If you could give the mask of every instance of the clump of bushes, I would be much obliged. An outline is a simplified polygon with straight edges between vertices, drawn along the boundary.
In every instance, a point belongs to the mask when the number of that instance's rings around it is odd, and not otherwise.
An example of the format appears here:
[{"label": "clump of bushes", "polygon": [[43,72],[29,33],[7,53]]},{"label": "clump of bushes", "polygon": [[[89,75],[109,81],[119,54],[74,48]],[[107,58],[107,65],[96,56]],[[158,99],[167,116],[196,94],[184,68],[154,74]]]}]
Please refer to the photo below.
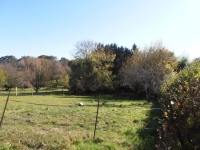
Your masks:
[{"label": "clump of bushes", "polygon": [[187,67],[181,71],[172,78],[166,82],[165,86],[163,86],[162,91],[162,98],[160,99],[161,107],[163,111],[163,116],[161,120],[160,119],[161,126],[158,130],[159,137],[158,141],[157,148],[161,150],[170,149],[176,150],[177,149],[189,150],[200,149],[200,91],[200,63],[198,62],[191,65]]}]

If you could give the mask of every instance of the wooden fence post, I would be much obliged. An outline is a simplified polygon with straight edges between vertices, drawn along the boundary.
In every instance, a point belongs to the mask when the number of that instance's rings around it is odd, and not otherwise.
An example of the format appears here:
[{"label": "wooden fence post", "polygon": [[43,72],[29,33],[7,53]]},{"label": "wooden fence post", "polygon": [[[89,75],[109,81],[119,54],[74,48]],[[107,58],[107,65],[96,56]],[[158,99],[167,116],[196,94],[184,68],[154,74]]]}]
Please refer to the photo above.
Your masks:
[{"label": "wooden fence post", "polygon": [[16,97],[18,94],[18,90],[16,85]]},{"label": "wooden fence post", "polygon": [[99,108],[100,99],[100,95],[99,93],[98,102],[97,108],[96,117],[95,127],[94,130],[94,134],[93,138],[95,138],[96,134],[97,126],[98,122],[98,118]]},{"label": "wooden fence post", "polygon": [[4,109],[1,119],[0,126],[0,129],[2,125],[5,112],[8,102],[10,94],[11,89],[9,89],[9,91],[8,95]]}]

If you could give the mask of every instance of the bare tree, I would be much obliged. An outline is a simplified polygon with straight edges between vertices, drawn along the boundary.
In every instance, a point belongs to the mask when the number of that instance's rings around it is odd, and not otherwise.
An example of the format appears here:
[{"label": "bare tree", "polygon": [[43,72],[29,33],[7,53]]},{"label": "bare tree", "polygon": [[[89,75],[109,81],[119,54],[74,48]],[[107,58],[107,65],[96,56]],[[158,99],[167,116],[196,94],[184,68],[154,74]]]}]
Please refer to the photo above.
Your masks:
[{"label": "bare tree", "polygon": [[36,94],[43,83],[44,81],[44,77],[45,75],[41,73],[43,73],[43,69],[46,67],[47,69],[47,66],[43,66],[45,65],[43,61],[43,59],[31,57],[28,57],[21,59],[19,63],[21,71],[21,77],[23,77],[24,78],[20,78],[24,81],[31,84],[34,88],[36,92]]},{"label": "bare tree", "polygon": [[90,40],[86,40],[86,41],[77,42],[75,45],[75,50],[77,51],[75,55],[75,58],[85,58],[90,55],[93,50],[97,49],[97,43]]}]

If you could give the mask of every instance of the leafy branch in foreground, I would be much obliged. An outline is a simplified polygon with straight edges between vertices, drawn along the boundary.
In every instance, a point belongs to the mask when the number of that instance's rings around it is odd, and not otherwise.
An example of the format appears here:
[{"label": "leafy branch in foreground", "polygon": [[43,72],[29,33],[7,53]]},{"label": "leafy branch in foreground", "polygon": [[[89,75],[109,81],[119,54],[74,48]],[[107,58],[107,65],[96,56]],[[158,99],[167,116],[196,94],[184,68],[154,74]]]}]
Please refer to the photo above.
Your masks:
[{"label": "leafy branch in foreground", "polygon": [[199,145],[200,137],[200,63],[196,63],[189,67],[188,67],[181,71],[162,88],[163,99],[159,100],[162,106],[163,113],[163,117],[160,121],[162,126],[158,129],[159,137],[157,148],[161,150],[166,149],[174,149],[172,150],[180,149],[187,150],[200,149],[200,143]]}]

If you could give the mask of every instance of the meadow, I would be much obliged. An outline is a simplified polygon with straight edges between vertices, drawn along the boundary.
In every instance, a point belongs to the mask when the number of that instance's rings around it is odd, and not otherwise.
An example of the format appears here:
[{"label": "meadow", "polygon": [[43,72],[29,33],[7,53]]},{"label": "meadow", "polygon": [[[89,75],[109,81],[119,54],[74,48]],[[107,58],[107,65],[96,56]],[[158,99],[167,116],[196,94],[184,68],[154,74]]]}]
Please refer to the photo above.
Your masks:
[{"label": "meadow", "polygon": [[[100,95],[100,104],[99,113],[96,136],[93,138],[96,115],[98,98],[93,95],[70,95],[67,91],[53,90],[39,91],[39,93],[32,95],[30,90],[19,90],[17,97],[13,89],[10,96],[2,125],[0,129],[0,150],[13,150],[17,149],[21,150],[36,149],[61,150],[67,149],[74,150],[123,150],[134,149],[132,150],[156,149],[155,147],[157,134],[156,130],[158,126],[158,118],[161,111],[154,108],[159,108],[157,101],[149,102],[131,95]],[[3,109],[7,100],[8,91],[0,91],[0,114],[2,117]],[[79,102],[83,102],[84,106],[79,106]]]}]

